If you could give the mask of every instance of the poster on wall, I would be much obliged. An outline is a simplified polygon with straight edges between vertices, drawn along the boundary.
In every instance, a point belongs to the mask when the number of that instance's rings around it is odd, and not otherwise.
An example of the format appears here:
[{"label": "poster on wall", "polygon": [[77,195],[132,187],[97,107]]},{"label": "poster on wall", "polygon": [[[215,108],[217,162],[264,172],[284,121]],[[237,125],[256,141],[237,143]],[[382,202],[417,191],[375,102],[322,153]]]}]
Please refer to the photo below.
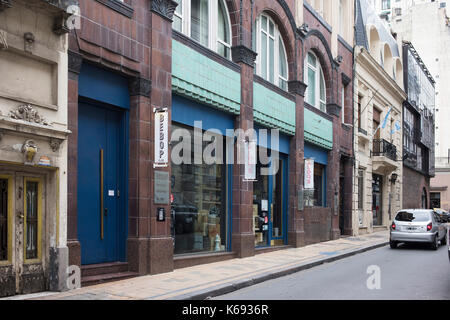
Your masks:
[{"label": "poster on wall", "polygon": [[257,149],[256,145],[256,141],[245,141],[244,143],[245,171],[245,175],[244,180],[247,181],[255,181],[256,179],[256,161],[257,163],[256,155]]},{"label": "poster on wall", "polygon": [[154,120],[155,135],[154,154],[155,158],[154,163],[154,167],[168,167],[168,113],[167,108],[154,108],[155,115]]},{"label": "poster on wall", "polygon": [[304,189],[314,189],[314,159],[305,159],[305,163],[304,182]]}]

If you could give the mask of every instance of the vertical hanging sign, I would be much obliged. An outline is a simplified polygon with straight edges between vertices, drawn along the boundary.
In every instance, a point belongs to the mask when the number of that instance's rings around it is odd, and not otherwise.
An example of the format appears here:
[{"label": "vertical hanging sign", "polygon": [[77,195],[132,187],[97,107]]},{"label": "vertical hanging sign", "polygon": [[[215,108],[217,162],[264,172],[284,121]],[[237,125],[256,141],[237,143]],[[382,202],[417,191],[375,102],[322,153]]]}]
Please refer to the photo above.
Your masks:
[{"label": "vertical hanging sign", "polygon": [[304,189],[314,189],[314,159],[305,159],[305,163],[304,182]]},{"label": "vertical hanging sign", "polygon": [[154,134],[155,132],[154,141],[155,141],[154,146],[155,150],[154,159],[154,163],[153,167],[168,167],[168,108],[155,108],[154,111],[155,115],[154,120]]},{"label": "vertical hanging sign", "polygon": [[244,143],[245,171],[245,175],[244,180],[247,181],[255,181],[256,179],[256,152],[257,150],[256,145],[256,141],[252,140],[245,140]]}]

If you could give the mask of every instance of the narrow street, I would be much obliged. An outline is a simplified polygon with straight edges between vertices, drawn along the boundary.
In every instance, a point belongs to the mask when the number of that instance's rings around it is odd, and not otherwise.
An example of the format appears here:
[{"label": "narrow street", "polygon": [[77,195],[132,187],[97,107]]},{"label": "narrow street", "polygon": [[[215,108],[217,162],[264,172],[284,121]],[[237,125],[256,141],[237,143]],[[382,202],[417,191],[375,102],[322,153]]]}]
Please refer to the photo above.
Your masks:
[{"label": "narrow street", "polygon": [[[441,300],[450,299],[450,265],[446,248],[442,246],[436,251],[431,250],[427,245],[414,245],[400,245],[398,249],[391,249],[387,246],[331,263],[326,264],[281,278],[269,281],[221,296],[214,298],[220,300],[291,300],[298,299],[303,300],[338,299],[351,300],[355,299],[360,300],[423,300],[434,299]],[[378,266],[380,271],[380,289],[368,290],[367,281],[372,274],[367,273],[368,266]]]}]

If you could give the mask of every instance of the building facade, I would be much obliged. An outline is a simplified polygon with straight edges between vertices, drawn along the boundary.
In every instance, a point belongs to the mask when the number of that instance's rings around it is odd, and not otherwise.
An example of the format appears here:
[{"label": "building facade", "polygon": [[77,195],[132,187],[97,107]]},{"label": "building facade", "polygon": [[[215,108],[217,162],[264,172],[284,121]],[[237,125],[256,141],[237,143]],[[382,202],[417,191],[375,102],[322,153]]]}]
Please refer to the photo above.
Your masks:
[{"label": "building facade", "polygon": [[[69,264],[81,266],[83,285],[102,277],[121,277],[168,272],[181,267],[239,257],[246,257],[265,251],[335,239],[342,234],[352,234],[352,157],[353,86],[352,29],[353,6],[351,1],[328,1],[322,15],[317,6],[306,1],[255,1],[211,0],[150,1],[80,0],[81,29],[70,33],[68,119],[70,131],[68,153],[68,227]],[[305,187],[305,159],[308,160],[308,181]],[[242,163],[238,161],[242,151],[247,155]],[[257,163],[245,162],[256,155]]]},{"label": "building facade", "polygon": [[67,12],[68,6],[76,3],[68,1],[15,0],[0,2],[0,68],[2,76],[0,80],[0,296],[29,293],[50,290],[62,290],[66,287],[68,250],[66,242],[67,217],[67,138],[70,133],[67,122],[67,84],[68,80],[67,65],[67,21],[71,15]]},{"label": "building facade", "polygon": [[353,222],[355,234],[361,234],[387,228],[398,210],[402,208],[403,169],[402,162],[402,108],[406,95],[403,89],[403,66],[401,52],[396,40],[392,36],[367,0],[357,0],[355,27],[355,79],[354,106],[355,130],[354,149],[355,156]]},{"label": "building facade", "polygon": [[410,42],[403,42],[403,49],[404,81],[404,87],[407,94],[407,98],[403,105],[403,193],[403,208],[430,208],[430,178],[434,176],[435,172],[435,160],[434,153],[435,139],[434,135],[435,119],[435,97],[434,80],[420,57],[414,47]]}]

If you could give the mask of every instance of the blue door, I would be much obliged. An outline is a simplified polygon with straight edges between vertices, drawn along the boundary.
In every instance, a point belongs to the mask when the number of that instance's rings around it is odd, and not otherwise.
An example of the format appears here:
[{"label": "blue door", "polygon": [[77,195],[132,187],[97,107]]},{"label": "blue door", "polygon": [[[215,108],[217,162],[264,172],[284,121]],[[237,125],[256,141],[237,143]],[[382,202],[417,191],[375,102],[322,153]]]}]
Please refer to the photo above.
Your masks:
[{"label": "blue door", "polygon": [[121,251],[124,246],[119,242],[123,240],[120,224],[122,220],[120,214],[124,212],[120,197],[121,179],[123,172],[123,158],[121,154],[123,148],[121,144],[123,132],[121,125],[123,121],[124,112],[86,103],[80,103],[78,121],[78,236],[81,246],[81,264],[90,264],[117,261],[125,255]]}]

